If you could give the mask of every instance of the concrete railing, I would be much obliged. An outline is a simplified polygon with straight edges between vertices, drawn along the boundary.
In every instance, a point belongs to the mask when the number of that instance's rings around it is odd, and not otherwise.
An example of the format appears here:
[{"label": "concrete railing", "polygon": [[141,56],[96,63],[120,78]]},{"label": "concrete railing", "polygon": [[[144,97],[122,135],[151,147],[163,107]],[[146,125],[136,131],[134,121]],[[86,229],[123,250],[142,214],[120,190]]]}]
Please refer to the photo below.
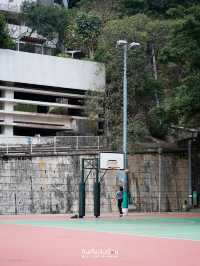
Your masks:
[{"label": "concrete railing", "polygon": [[13,12],[17,13],[20,12],[20,5],[11,3],[0,3],[0,10],[4,11]]},{"label": "concrete railing", "polygon": [[52,153],[56,154],[60,152],[74,151],[79,150],[101,150],[106,148],[106,138],[101,136],[65,136],[43,137],[37,136],[35,137],[0,137],[0,154],[7,154],[5,155],[14,154],[21,154],[48,153]]}]

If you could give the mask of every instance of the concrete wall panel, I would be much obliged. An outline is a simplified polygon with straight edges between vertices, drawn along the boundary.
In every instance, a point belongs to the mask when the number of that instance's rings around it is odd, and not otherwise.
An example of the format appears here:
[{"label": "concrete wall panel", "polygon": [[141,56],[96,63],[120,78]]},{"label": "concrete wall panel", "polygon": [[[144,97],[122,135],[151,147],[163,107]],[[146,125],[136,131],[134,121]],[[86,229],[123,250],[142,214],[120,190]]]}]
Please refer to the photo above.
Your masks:
[{"label": "concrete wall panel", "polygon": [[4,81],[15,82],[48,86],[67,88],[83,90],[100,90],[104,89],[105,85],[105,69],[104,65],[99,63],[88,61],[73,59],[30,53],[13,51],[13,50],[0,49],[0,80]]}]

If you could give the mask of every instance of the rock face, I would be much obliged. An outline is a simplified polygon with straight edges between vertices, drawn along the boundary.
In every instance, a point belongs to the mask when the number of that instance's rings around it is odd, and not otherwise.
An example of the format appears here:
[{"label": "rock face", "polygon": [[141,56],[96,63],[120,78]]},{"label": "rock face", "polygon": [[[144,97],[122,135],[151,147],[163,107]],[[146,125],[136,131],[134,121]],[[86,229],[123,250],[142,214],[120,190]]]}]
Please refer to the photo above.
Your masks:
[{"label": "rock face", "polygon": [[[72,155],[74,156],[56,156],[24,158],[12,158],[0,160],[0,214],[17,214],[40,213],[78,213],[79,185],[81,174],[81,156]],[[160,156],[157,152],[153,154],[137,154],[129,157],[129,179],[130,201],[130,208],[139,211],[180,210],[188,196],[187,171],[187,159],[177,154],[165,154]],[[104,176],[101,182],[101,212],[107,212],[116,211],[115,193],[121,183],[118,171],[110,170],[105,173],[101,171],[100,176]],[[95,170],[90,171],[89,168],[84,176],[88,176],[86,184],[86,212],[93,212],[93,186],[95,179]],[[91,159],[95,156],[87,156],[87,159]]]}]

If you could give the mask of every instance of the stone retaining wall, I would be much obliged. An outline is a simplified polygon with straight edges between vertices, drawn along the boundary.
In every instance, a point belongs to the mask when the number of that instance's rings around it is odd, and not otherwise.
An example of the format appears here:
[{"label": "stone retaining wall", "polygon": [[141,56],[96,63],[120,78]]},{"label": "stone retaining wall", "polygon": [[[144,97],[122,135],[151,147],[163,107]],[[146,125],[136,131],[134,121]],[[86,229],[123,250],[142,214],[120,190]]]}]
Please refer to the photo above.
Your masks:
[{"label": "stone retaining wall", "polygon": [[[78,185],[80,181],[81,167],[81,156],[50,156],[48,157],[14,158],[0,159],[0,214],[17,214],[40,213],[78,213]],[[144,211],[160,211],[181,210],[183,205],[184,201],[188,199],[187,166],[187,158],[178,154],[163,154],[159,157],[158,153],[150,154],[137,154],[129,157],[129,177],[130,199],[130,206],[131,210]],[[115,194],[120,184],[117,171],[107,171],[102,179],[101,188],[101,212],[108,212],[117,211],[116,207]],[[95,178],[95,170],[93,170],[88,177],[86,185],[86,212],[93,212],[93,185]],[[87,158],[93,158],[88,155]],[[104,172],[99,173],[102,176]]]}]

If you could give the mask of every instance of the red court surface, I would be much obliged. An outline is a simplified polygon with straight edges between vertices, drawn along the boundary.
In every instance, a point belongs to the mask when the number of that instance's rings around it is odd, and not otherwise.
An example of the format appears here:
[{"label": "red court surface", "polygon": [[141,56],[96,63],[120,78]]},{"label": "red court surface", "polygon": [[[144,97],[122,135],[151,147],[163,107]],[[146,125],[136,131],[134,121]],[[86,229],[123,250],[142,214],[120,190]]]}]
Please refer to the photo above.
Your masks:
[{"label": "red court surface", "polygon": [[[175,266],[179,265],[184,266],[200,266],[200,241],[171,239],[166,238],[138,236],[127,234],[121,234],[109,232],[102,232],[86,230],[80,230],[43,226],[33,226],[28,224],[22,225],[14,222],[20,220],[49,220],[53,221],[57,220],[61,221],[70,220],[63,215],[36,216],[32,216],[0,216],[0,266],[13,266],[17,265],[24,266],[77,266],[81,265],[94,266],[114,265],[119,266],[125,265],[129,266]],[[143,216],[139,215],[128,217],[128,219],[136,219]],[[116,217],[108,217],[108,220],[113,219],[119,219]],[[187,217],[198,217],[191,214]],[[174,214],[175,217],[181,217],[183,216]],[[99,219],[97,223],[102,223]]]}]

